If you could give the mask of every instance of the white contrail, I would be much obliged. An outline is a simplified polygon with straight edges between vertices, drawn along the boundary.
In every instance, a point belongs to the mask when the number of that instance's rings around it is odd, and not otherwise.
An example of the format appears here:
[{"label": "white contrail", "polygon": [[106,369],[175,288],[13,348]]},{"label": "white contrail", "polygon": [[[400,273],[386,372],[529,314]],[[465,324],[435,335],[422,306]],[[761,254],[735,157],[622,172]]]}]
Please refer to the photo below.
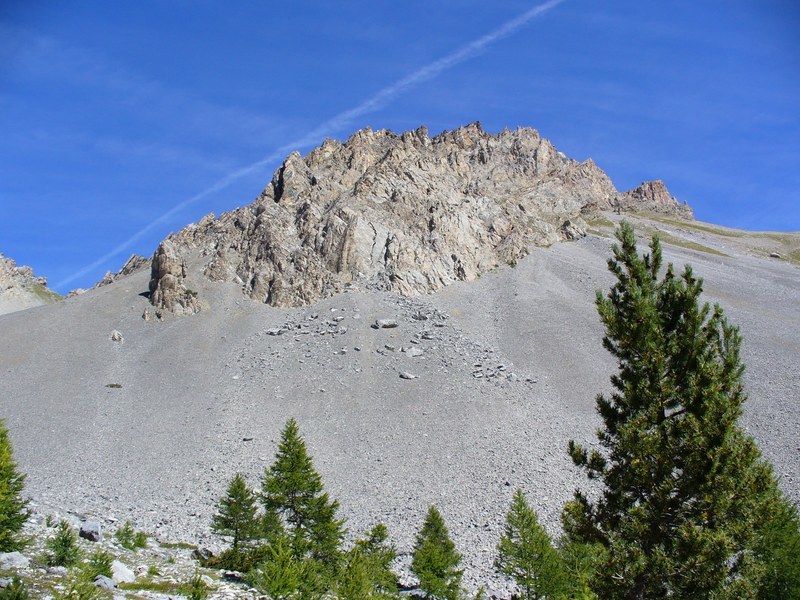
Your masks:
[{"label": "white contrail", "polygon": [[112,258],[122,253],[149,232],[168,220],[174,215],[203,198],[223,189],[235,181],[284,157],[289,152],[318,142],[321,137],[329,135],[344,128],[356,118],[375,111],[385,106],[399,95],[407,91],[478,54],[490,45],[513,34],[535,18],[565,1],[566,0],[550,0],[532,8],[490,32],[455,51],[419,69],[390,85],[385,87],[369,98],[356,106],[334,116],[303,136],[278,148],[269,155],[256,162],[230,173],[206,189],[174,206],[119,245],[92,263],[60,281],[55,287],[59,288],[77,279],[108,262]]}]

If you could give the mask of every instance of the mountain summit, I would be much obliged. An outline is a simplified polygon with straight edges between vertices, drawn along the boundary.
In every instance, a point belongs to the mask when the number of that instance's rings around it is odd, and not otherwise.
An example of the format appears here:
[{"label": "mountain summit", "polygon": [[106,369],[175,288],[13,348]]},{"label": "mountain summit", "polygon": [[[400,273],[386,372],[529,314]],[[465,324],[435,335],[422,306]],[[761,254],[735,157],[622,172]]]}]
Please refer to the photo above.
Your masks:
[{"label": "mountain summit", "polygon": [[287,157],[267,187],[251,205],[226,213],[216,220],[212,214],[163,241],[153,257],[150,290],[153,305],[181,314],[197,312],[202,304],[184,283],[193,266],[211,281],[235,281],[250,298],[275,306],[301,306],[326,298],[351,285],[395,291],[405,295],[427,294],[460,280],[472,280],[502,264],[515,264],[533,246],[544,246],[585,234],[583,215],[601,210],[646,210],[693,218],[692,210],[672,197],[660,180],[621,194],[602,170],[590,159],[580,163],[568,158],[533,129],[523,128],[492,135],[476,123],[430,138],[425,127],[398,135],[387,130],[362,129],[342,143],[329,139],[304,157],[295,151]]}]

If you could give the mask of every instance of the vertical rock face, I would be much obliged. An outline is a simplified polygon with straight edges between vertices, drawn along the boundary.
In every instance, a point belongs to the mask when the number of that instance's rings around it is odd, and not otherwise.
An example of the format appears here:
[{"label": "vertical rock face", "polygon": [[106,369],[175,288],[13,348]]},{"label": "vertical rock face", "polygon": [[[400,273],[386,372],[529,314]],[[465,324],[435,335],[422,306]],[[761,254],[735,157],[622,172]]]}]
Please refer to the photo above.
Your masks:
[{"label": "vertical rock face", "polygon": [[47,278],[35,276],[31,268],[26,266],[17,266],[14,260],[6,257],[0,252],[0,315],[54,302],[62,298],[61,296],[47,287]]},{"label": "vertical rock face", "polygon": [[199,305],[194,294],[184,286],[184,281],[186,274],[186,264],[175,245],[168,239],[160,244],[152,260],[151,273],[151,278],[149,286],[151,302],[155,306],[166,309],[178,315],[193,314],[199,311]]},{"label": "vertical rock face", "polygon": [[359,130],[344,143],[328,140],[304,157],[295,152],[289,155],[260,196],[249,206],[224,214],[217,220],[212,215],[169,238],[153,258],[151,298],[155,306],[177,305],[189,313],[178,288],[186,271],[166,257],[202,254],[204,276],[213,281],[236,281],[250,298],[276,306],[294,306],[312,303],[351,285],[391,290],[404,294],[425,294],[459,280],[471,280],[486,271],[520,259],[531,245],[545,245],[582,236],[585,226],[580,216],[585,211],[610,209],[618,205],[619,194],[605,173],[590,160],[580,163],[566,157],[530,128],[490,135],[474,124],[430,138],[424,127],[398,135],[388,131]]}]

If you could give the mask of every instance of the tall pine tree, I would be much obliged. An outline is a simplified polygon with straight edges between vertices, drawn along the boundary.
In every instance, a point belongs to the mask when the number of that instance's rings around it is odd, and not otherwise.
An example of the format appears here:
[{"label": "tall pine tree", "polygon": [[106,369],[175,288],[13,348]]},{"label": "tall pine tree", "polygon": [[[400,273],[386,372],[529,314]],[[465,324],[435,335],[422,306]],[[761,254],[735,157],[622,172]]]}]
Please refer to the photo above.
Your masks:
[{"label": "tall pine tree", "polygon": [[24,486],[25,475],[19,472],[16,463],[13,458],[13,449],[4,420],[0,418],[0,552],[8,552],[19,550],[23,544],[18,534],[28,517],[27,500],[22,497]]},{"label": "tall pine tree", "polygon": [[575,463],[585,469],[589,478],[602,481],[602,495],[595,503],[579,492],[565,508],[565,529],[571,538],[601,544],[605,550],[593,582],[595,590],[602,598],[698,598],[749,597],[757,593],[759,566],[752,555],[763,525],[778,496],[770,466],[763,461],[754,441],[737,426],[746,396],[743,390],[739,331],[727,322],[720,307],[701,303],[702,282],[687,265],[678,277],[670,264],[662,275],[662,252],[657,236],[650,243],[650,254],[639,257],[632,227],[623,221],[608,265],[617,280],[607,296],[598,291],[596,304],[605,330],[604,346],[619,360],[619,372],[610,378],[614,389],[610,397],[597,396],[597,408],[604,424],[598,435],[602,449],[589,451],[571,441],[569,451]]},{"label": "tall pine tree", "polygon": [[284,520],[291,547],[297,559],[311,559],[330,577],[341,557],[340,548],[344,533],[344,520],[337,519],[338,501],[330,500],[328,494],[324,492],[321,477],[314,468],[312,459],[301,436],[296,420],[291,417],[284,427],[275,460],[262,479],[262,500],[267,514],[275,514]]}]

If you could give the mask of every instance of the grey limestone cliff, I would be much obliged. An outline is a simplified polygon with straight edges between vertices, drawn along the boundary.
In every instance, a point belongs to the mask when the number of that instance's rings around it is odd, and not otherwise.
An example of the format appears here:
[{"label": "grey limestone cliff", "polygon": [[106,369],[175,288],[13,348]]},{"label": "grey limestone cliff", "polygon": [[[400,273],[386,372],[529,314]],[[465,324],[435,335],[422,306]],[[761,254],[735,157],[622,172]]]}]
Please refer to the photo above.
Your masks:
[{"label": "grey limestone cliff", "polygon": [[511,264],[527,254],[528,249],[582,236],[586,225],[580,215],[618,208],[625,210],[647,209],[687,216],[687,209],[673,198],[659,181],[621,195],[603,171],[590,159],[583,162],[572,161],[531,128],[488,134],[476,123],[430,138],[425,127],[401,134],[364,128],[342,143],[329,139],[304,157],[296,152],[289,155],[259,197],[250,205],[216,217],[211,215],[164,240],[152,260],[151,300],[155,306],[183,314],[196,312],[200,305],[184,286],[187,256],[200,256],[203,275],[213,281],[236,281],[250,298],[276,306],[298,306],[312,303],[352,285],[388,290],[407,295],[430,293],[459,280],[471,280],[500,265]]}]

